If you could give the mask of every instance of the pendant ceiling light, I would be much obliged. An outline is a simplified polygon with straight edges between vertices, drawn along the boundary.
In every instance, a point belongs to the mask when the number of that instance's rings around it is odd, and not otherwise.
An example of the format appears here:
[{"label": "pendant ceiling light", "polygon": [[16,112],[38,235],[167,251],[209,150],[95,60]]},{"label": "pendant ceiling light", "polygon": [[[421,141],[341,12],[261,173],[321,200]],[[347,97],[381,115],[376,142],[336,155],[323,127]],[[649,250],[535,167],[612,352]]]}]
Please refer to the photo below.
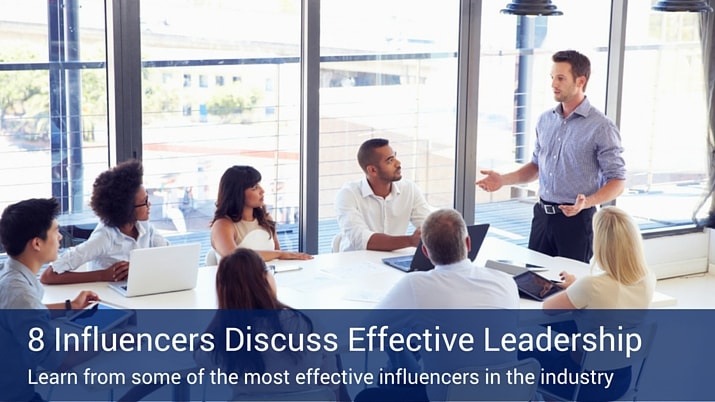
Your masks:
[{"label": "pendant ceiling light", "polygon": [[518,15],[541,16],[558,16],[564,14],[558,10],[556,6],[552,4],[551,0],[516,0],[507,4],[505,8],[501,10],[501,13],[507,14]]},{"label": "pendant ceiling light", "polygon": [[662,0],[657,2],[652,8],[652,10],[670,12],[712,12],[713,10],[706,0]]}]

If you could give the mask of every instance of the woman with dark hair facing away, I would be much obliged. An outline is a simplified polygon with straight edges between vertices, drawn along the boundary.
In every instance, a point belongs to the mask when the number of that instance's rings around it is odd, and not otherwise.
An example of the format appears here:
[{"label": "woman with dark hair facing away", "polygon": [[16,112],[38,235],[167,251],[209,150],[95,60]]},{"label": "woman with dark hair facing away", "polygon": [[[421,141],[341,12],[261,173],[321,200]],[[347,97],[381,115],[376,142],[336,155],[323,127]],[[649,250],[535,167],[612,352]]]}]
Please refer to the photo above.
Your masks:
[{"label": "woman with dark hair facing away", "polygon": [[[265,263],[256,251],[239,247],[232,253],[221,259],[216,272],[216,290],[218,310],[205,332],[213,334],[215,345],[226,345],[226,328],[249,328],[253,334],[309,334],[315,332],[313,322],[304,314],[287,306],[278,300],[276,284],[273,272]],[[244,348],[234,351],[227,351],[221,347],[217,347],[210,351],[204,351],[198,347],[194,353],[194,358],[199,366],[210,368],[220,368],[227,372],[238,373],[241,379],[244,373],[282,373],[286,371],[293,373],[304,372],[310,368],[320,367],[322,372],[332,373],[337,371],[337,359],[335,354],[324,352],[292,351],[288,348],[282,351],[276,351],[269,348],[264,352],[259,352],[254,349]],[[241,395],[260,393],[265,394],[269,393],[303,391],[316,388],[316,385],[299,385],[293,381],[289,384],[275,384],[247,385],[241,381],[233,386],[233,396],[235,400],[242,400]],[[339,388],[331,388],[335,392],[339,392]]]},{"label": "woman with dark hair facing away", "polygon": [[[169,244],[149,222],[149,217],[151,204],[146,190],[143,185],[143,166],[139,160],[127,160],[102,173],[95,179],[90,204],[91,208],[101,221],[86,241],[67,250],[44,271],[40,279],[43,284],[59,284],[101,281],[121,281],[126,279],[129,267],[128,259],[131,249],[164,246]],[[91,263],[87,271],[73,272],[87,262]]]},{"label": "woman with dark hair facing away", "polygon": [[278,259],[304,260],[314,258],[308,254],[297,252],[289,252],[280,250],[280,245],[276,235],[276,224],[267,211],[264,202],[264,191],[260,184],[261,175],[254,167],[234,165],[226,170],[220,180],[215,212],[211,227],[211,244],[219,259],[233,252],[236,248],[240,247],[253,249],[266,261]]}]

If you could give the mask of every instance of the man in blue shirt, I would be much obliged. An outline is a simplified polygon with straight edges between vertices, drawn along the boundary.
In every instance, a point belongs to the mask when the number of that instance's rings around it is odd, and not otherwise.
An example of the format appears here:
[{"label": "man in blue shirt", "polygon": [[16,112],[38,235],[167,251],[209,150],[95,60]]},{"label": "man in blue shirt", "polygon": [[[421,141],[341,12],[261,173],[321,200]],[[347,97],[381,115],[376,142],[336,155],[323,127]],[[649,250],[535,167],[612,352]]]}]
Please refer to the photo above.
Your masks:
[{"label": "man in blue shirt", "polygon": [[553,256],[561,256],[587,262],[592,258],[592,217],[595,212],[595,206],[611,201],[624,191],[625,168],[619,131],[613,122],[591,105],[585,94],[585,90],[590,74],[590,62],[587,57],[573,50],[556,52],[552,57],[553,64],[551,75],[554,98],[559,104],[541,115],[536,126],[536,142],[531,161],[515,171],[503,175],[491,170],[481,170],[485,176],[475,184],[487,192],[498,191],[502,186],[531,182],[538,178],[540,198],[535,206],[528,248]]},{"label": "man in blue shirt", "polygon": [[[38,367],[59,372],[64,371],[90,357],[92,353],[64,353],[54,350],[54,331],[50,323],[50,310],[82,309],[100,298],[92,291],[83,291],[73,300],[46,305],[41,302],[45,291],[36,276],[43,264],[53,261],[57,258],[61,236],[56,218],[59,210],[57,200],[52,199],[30,199],[8,206],[0,218],[0,240],[9,258],[0,271],[0,346],[5,362],[0,370],[0,401],[42,401],[41,397],[28,382],[28,370],[36,371]],[[31,332],[39,337],[38,330],[42,332],[42,342],[46,346],[39,351],[30,351]]]}]

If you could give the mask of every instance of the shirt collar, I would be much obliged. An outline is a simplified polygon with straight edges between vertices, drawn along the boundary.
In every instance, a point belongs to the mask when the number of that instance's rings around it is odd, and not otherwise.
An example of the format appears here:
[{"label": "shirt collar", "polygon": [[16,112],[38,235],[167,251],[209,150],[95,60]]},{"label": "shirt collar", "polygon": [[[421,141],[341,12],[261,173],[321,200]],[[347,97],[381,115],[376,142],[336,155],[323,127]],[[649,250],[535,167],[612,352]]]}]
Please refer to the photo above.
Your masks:
[{"label": "shirt collar", "polygon": [[[362,177],[360,184],[360,189],[362,197],[365,198],[375,195],[369,183],[368,182],[366,177]],[[392,182],[390,196],[394,196],[399,195],[401,191],[399,187],[398,182]]]},{"label": "shirt collar", "polygon": [[[590,102],[586,96],[584,99],[577,107],[573,112],[572,115],[575,114],[586,117],[590,114],[591,108]],[[563,107],[561,103],[557,104],[553,110],[556,113],[560,116],[563,116]]]},{"label": "shirt collar", "polygon": [[[148,221],[137,221],[134,226],[137,230],[138,234],[138,238],[139,238],[146,234],[147,230],[145,226],[148,224]],[[112,229],[116,232],[118,236],[121,236],[130,237],[121,232],[121,230],[117,227],[112,227]],[[97,230],[95,227],[95,231]]]},{"label": "shirt collar", "polygon": [[468,259],[466,258],[456,263],[441,265],[436,265],[434,270],[454,271],[471,270],[475,265]]}]

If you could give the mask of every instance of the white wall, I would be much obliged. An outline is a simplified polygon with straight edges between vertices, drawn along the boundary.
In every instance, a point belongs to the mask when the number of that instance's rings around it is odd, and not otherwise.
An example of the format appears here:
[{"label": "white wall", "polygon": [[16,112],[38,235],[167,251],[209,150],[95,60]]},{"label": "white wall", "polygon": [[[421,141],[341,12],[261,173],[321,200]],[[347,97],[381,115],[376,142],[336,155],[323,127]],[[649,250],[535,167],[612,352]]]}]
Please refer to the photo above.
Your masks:
[{"label": "white wall", "polygon": [[711,236],[712,230],[708,229],[702,232],[661,237],[644,240],[644,249],[649,266],[656,274],[659,279],[707,272],[710,265],[715,264],[715,236]]}]

